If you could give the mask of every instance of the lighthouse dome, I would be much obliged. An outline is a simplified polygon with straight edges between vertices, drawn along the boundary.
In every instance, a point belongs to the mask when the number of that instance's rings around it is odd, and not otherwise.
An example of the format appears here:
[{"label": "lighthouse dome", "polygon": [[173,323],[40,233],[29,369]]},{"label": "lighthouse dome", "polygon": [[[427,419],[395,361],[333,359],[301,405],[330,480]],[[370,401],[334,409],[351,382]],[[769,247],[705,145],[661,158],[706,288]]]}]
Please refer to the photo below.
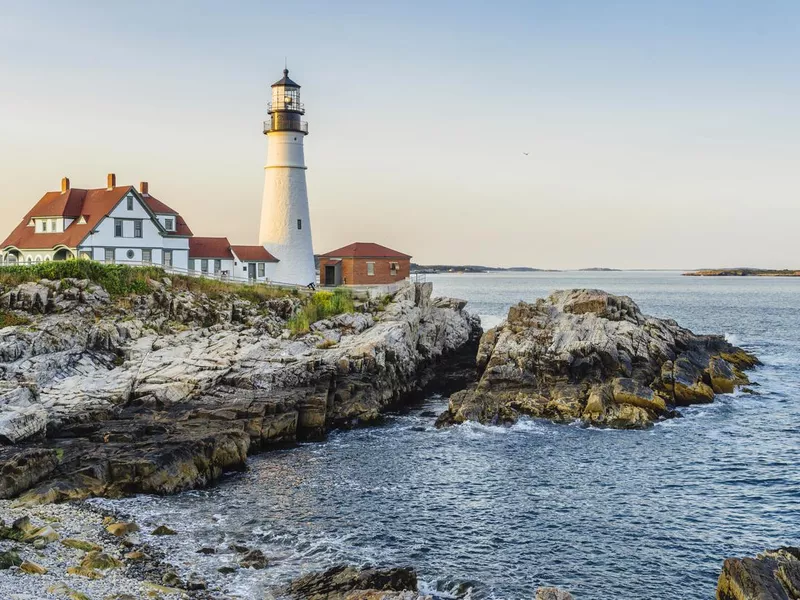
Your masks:
[{"label": "lighthouse dome", "polygon": [[300,88],[301,86],[293,81],[288,76],[289,72],[288,69],[284,69],[283,74],[284,75],[281,79],[274,83],[271,87],[279,87],[277,86]]}]

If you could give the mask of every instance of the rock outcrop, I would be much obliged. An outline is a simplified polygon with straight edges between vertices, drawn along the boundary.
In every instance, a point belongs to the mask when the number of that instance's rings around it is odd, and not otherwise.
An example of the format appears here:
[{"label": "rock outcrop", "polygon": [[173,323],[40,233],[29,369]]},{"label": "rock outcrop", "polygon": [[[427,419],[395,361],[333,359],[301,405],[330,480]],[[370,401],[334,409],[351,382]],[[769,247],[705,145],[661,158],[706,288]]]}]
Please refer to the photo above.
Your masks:
[{"label": "rock outcrop", "polygon": [[[479,321],[464,310],[463,302],[431,298],[432,284],[408,284],[385,303],[367,303],[358,311],[314,323],[309,333],[293,338],[285,327],[302,300],[292,295],[261,300],[229,294],[210,296],[175,289],[169,280],[150,282],[151,293],[113,299],[100,287],[83,280],[43,281],[0,292],[0,309],[25,312],[30,324],[0,329],[0,497],[11,497],[39,483],[23,500],[43,502],[139,492],[171,493],[209,484],[227,470],[242,468],[249,452],[324,435],[330,428],[358,426],[378,420],[383,412],[433,383],[462,383],[475,370],[470,364],[480,336]],[[434,367],[445,373],[434,382]]]},{"label": "rock outcrop", "polygon": [[302,577],[290,583],[286,591],[290,597],[305,600],[402,600],[414,600],[423,598],[417,594],[417,576],[412,568],[397,568],[387,569],[367,568],[361,569],[341,564],[322,573],[313,573]]},{"label": "rock outcrop", "polygon": [[800,548],[782,547],[759,555],[755,558],[730,558],[725,560],[718,582],[716,596],[717,600],[800,600]]},{"label": "rock outcrop", "polygon": [[644,428],[659,419],[676,415],[675,407],[712,401],[716,393],[730,393],[737,386],[750,383],[743,371],[760,363],[754,356],[730,344],[721,336],[696,335],[673,321],[645,316],[631,298],[615,296],[598,290],[569,290],[557,292],[532,304],[522,302],[510,308],[506,322],[482,335],[476,362],[481,375],[476,387],[452,395],[448,410],[437,420],[440,426],[472,420],[484,423],[513,423],[522,415],[545,418],[558,422],[582,421],[592,425],[617,428]]}]

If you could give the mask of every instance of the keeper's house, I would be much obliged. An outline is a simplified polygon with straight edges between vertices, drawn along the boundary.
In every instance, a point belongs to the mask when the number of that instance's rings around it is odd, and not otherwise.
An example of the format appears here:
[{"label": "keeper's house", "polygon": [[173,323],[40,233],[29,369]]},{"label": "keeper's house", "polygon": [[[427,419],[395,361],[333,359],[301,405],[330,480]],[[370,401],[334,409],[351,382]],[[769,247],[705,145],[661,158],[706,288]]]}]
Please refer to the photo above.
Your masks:
[{"label": "keeper's house", "polygon": [[71,188],[69,178],[62,179],[61,191],[47,192],[0,245],[0,264],[32,264],[46,261],[85,258],[107,263],[119,263],[135,265],[159,265],[170,271],[212,276],[242,281],[253,280],[268,281],[278,260],[261,246],[232,246],[226,238],[196,238],[180,214],[150,194],[147,182],[141,182],[138,191],[133,185],[117,186],[115,174],[108,174],[106,188],[92,189]]},{"label": "keeper's house", "polygon": [[411,256],[375,243],[357,242],[324,254],[320,256],[320,285],[325,286],[356,285],[382,285],[394,283],[406,279],[410,276],[410,264]]}]

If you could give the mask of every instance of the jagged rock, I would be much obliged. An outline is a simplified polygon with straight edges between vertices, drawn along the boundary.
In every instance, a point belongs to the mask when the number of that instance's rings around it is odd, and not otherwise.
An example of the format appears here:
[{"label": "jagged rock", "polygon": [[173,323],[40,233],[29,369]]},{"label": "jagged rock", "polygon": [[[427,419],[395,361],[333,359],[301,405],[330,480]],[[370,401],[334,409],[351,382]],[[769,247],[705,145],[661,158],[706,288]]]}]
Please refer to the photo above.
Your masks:
[{"label": "jagged rock", "polygon": [[40,407],[35,406],[21,407],[6,405],[0,415],[0,444],[15,444],[35,436],[43,436],[45,432],[47,423],[47,412]]},{"label": "jagged rock", "polygon": [[67,547],[74,549],[80,550],[85,552],[100,551],[102,550],[102,547],[94,543],[82,540],[69,538],[61,541],[61,544]]},{"label": "jagged rock", "polygon": [[101,551],[90,551],[85,555],[80,564],[81,567],[86,569],[105,570],[116,568],[123,566],[122,562],[110,555]]},{"label": "jagged rock", "polygon": [[176,531],[164,525],[159,525],[156,529],[152,531],[151,535],[161,536],[168,535],[177,535]]},{"label": "jagged rock", "polygon": [[731,345],[721,337],[696,335],[672,321],[645,316],[630,298],[615,296],[599,290],[568,290],[558,292],[533,304],[521,303],[510,308],[506,322],[482,335],[476,361],[482,375],[476,387],[452,395],[448,410],[439,417],[436,424],[443,426],[471,420],[494,424],[513,423],[522,415],[545,418],[558,422],[582,421],[592,425],[620,428],[643,428],[659,419],[677,415],[673,407],[714,400],[715,389],[722,393],[749,382],[742,371],[759,363],[755,357]]},{"label": "jagged rock", "polygon": [[[283,337],[287,321],[302,302],[293,296],[252,302],[230,294],[211,297],[160,283],[148,292],[115,302],[93,283],[66,281],[37,283],[39,296],[56,293],[60,309],[33,310],[30,326],[5,328],[0,333],[0,396],[26,389],[28,406],[37,411],[36,432],[41,435],[41,418],[45,419],[47,441],[30,437],[21,441],[28,451],[39,450],[38,464],[0,448],[0,497],[13,497],[27,490],[16,504],[24,506],[104,495],[113,496],[140,492],[166,494],[209,485],[227,471],[241,469],[251,451],[322,436],[330,428],[355,426],[380,419],[381,413],[432,383],[457,386],[475,373],[469,362],[480,335],[479,321],[464,311],[462,302],[430,301],[431,286],[408,284],[376,313],[341,314],[313,327],[318,330],[298,337]],[[1,401],[0,420],[20,418]],[[320,343],[321,339],[336,341],[334,348]],[[443,368],[434,382],[434,366]],[[16,303],[18,288],[10,291]]]},{"label": "jagged rock", "polygon": [[48,593],[65,598],[68,600],[90,600],[88,596],[78,591],[71,588],[62,582],[59,582],[47,588]]},{"label": "jagged rock", "polygon": [[130,522],[117,522],[106,525],[106,531],[116,537],[122,537],[131,533],[139,532],[140,528],[136,523]]},{"label": "jagged rock", "polygon": [[573,596],[568,592],[552,587],[542,587],[537,590],[534,600],[573,600]]},{"label": "jagged rock", "polygon": [[0,447],[0,498],[11,498],[28,489],[52,474],[55,470],[59,463],[59,454],[55,449],[43,448],[7,448]]},{"label": "jagged rock", "polygon": [[717,600],[800,600],[800,548],[782,547],[759,555],[755,558],[730,558],[725,560],[718,580],[716,596]]},{"label": "jagged rock", "polygon": [[339,600],[376,597],[384,597],[378,593],[417,591],[417,577],[415,571],[409,568],[380,569],[374,568],[359,569],[350,566],[342,565],[329,569],[322,573],[313,573],[295,580],[288,585],[287,592],[291,597],[307,600]]},{"label": "jagged rock", "polygon": [[29,574],[42,575],[47,573],[48,571],[46,568],[36,563],[29,561],[24,561],[19,566],[20,570],[24,572]]},{"label": "jagged rock", "polygon": [[265,569],[268,565],[268,560],[264,554],[259,549],[254,549],[245,553],[239,560],[239,564],[242,568]]},{"label": "jagged rock", "polygon": [[16,566],[20,566],[23,562],[18,553],[14,550],[8,550],[0,553],[0,570],[6,570],[12,567]]}]

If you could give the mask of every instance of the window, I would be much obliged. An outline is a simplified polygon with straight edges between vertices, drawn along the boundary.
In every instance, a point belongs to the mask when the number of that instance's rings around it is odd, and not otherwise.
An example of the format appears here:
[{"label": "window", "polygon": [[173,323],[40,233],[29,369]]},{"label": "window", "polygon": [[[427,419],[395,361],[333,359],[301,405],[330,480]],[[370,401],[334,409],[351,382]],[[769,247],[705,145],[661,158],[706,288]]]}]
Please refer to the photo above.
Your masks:
[{"label": "window", "polygon": [[143,221],[140,219],[134,221],[134,237],[137,238],[142,238],[143,236]]},{"label": "window", "polygon": [[115,252],[113,248],[107,248],[105,249],[104,258],[106,263],[114,263],[115,261]]},{"label": "window", "polygon": [[390,273],[392,276],[396,276],[399,269],[399,265],[395,262],[391,262],[390,265]]},{"label": "window", "polygon": [[190,273],[194,273],[195,269],[195,259],[189,259],[188,264],[188,268],[190,272]]},{"label": "window", "polygon": [[374,266],[375,268],[375,263],[373,262],[368,262],[366,263],[367,271],[367,275],[369,276],[373,276],[375,275],[375,271]]},{"label": "window", "polygon": [[30,265],[33,264],[33,260],[31,256],[30,255],[27,259],[27,263]]},{"label": "window", "polygon": [[48,231],[47,222],[48,221],[44,220],[40,223],[42,223],[42,232],[46,232]]},{"label": "window", "polygon": [[92,254],[88,252],[84,251],[80,253],[80,258],[86,260],[91,260],[92,258]]},{"label": "window", "polygon": [[221,260],[217,259],[214,262],[214,272],[218,274],[220,273],[221,269]]},{"label": "window", "polygon": [[207,274],[208,272],[208,260],[206,259],[202,259],[201,262],[201,273],[203,274]]},{"label": "window", "polygon": [[50,223],[50,231],[54,231],[53,232],[57,231],[57,222],[54,218]]},{"label": "window", "polygon": [[261,278],[265,277],[265,263],[258,263],[258,277],[262,277]]},{"label": "window", "polygon": [[132,249],[128,249],[130,250],[127,250],[126,255],[127,259],[131,260],[134,258],[135,254],[133,250]]},{"label": "window", "polygon": [[165,221],[165,229],[168,231],[174,231],[174,219],[172,218],[166,218]]},{"label": "window", "polygon": [[297,219],[297,229],[300,230],[302,229],[302,221],[301,219]]},{"label": "window", "polygon": [[172,250],[164,250],[162,253],[162,265],[165,267],[172,267],[173,261]]},{"label": "window", "polygon": [[119,238],[123,237],[123,221],[120,219],[114,219],[114,232],[115,230],[114,236]]},{"label": "window", "polygon": [[142,262],[145,264],[151,264],[152,262],[152,250],[150,249],[143,249],[142,252]]},{"label": "window", "polygon": [[132,211],[133,210],[134,200],[132,196],[128,196],[127,199],[127,209],[128,211]]}]

